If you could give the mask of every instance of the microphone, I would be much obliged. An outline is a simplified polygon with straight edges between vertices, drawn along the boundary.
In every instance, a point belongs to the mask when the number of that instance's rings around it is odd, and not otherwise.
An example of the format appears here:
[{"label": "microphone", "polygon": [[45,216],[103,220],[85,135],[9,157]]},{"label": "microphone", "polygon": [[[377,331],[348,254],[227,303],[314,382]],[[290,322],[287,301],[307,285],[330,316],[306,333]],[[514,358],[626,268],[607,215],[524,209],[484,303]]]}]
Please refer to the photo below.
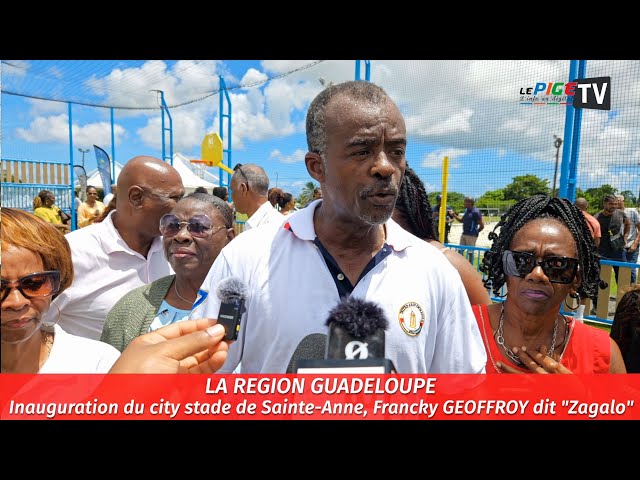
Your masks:
[{"label": "microphone", "polygon": [[385,330],[388,326],[388,321],[383,309],[375,303],[353,297],[345,297],[330,312],[325,324],[329,327],[329,332],[324,357],[321,361],[316,347],[309,356],[303,356],[310,344],[312,334],[304,338],[298,346],[290,363],[296,373],[395,373],[396,370],[391,360],[384,358],[385,350]]},{"label": "microphone", "polygon": [[246,311],[244,304],[247,293],[247,287],[238,277],[227,277],[220,282],[217,287],[216,293],[221,302],[218,318],[218,323],[224,326],[225,330],[224,340],[236,340],[239,332],[241,316]]},{"label": "microphone", "polygon": [[383,358],[385,350],[385,329],[389,326],[383,309],[372,302],[348,296],[330,311],[326,324],[329,328],[329,339],[327,343],[326,359],[354,359]]},{"label": "microphone", "polygon": [[297,369],[296,366],[299,361],[305,359],[318,359],[316,360],[324,359],[327,341],[327,334],[313,333],[303,338],[296,348],[291,358],[286,370],[286,373],[295,373]]}]

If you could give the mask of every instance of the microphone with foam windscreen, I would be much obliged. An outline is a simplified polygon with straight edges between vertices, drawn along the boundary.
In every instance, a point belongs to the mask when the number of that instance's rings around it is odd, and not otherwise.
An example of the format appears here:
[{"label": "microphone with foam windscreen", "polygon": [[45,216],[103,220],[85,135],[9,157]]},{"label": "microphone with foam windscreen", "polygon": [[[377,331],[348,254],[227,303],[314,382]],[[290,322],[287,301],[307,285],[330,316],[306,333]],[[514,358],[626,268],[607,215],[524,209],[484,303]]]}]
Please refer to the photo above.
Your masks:
[{"label": "microphone with foam windscreen", "polygon": [[224,340],[236,340],[240,329],[240,323],[242,314],[246,311],[244,304],[247,293],[247,287],[242,281],[236,277],[229,277],[222,280],[218,285],[216,291],[217,295],[221,302],[218,318],[218,323],[224,326],[225,330],[225,335]]},{"label": "microphone with foam windscreen", "polygon": [[297,363],[301,360],[309,360],[314,359],[319,360],[324,359],[325,355],[327,340],[327,334],[315,333],[303,338],[296,348],[287,367],[286,373],[295,373]]},{"label": "microphone with foam windscreen", "polygon": [[392,361],[385,358],[385,330],[388,326],[388,321],[382,308],[375,303],[353,297],[346,297],[341,300],[339,304],[330,311],[326,323],[329,328],[329,332],[324,359],[298,357],[293,371],[300,373],[391,373],[396,371]]}]

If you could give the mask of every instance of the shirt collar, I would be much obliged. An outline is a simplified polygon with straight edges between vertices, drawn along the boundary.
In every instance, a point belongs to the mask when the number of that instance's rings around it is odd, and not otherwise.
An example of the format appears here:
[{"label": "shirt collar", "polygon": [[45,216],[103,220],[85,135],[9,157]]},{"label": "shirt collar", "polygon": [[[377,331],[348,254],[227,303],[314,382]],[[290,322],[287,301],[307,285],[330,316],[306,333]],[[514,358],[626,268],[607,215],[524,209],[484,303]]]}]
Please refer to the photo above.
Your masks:
[{"label": "shirt collar", "polygon": [[[316,236],[313,220],[315,209],[323,202],[322,198],[314,201],[299,211],[286,222],[284,223],[283,227],[291,231],[297,237],[303,240],[314,241]],[[401,251],[414,243],[414,240],[422,241],[405,230],[390,218],[385,224],[387,237],[386,242],[394,251]]]},{"label": "shirt collar", "polygon": [[247,221],[251,228],[255,228],[259,225],[261,220],[269,213],[269,209],[273,209],[273,207],[269,201],[265,201],[259,208]]},{"label": "shirt collar", "polygon": [[[102,222],[95,224],[100,230],[97,236],[102,245],[103,250],[108,254],[119,251],[125,251],[134,255],[141,256],[139,253],[130,248],[121,236],[113,223],[112,215],[117,211],[113,209]],[[150,254],[158,250],[162,250],[162,237],[157,235],[153,240],[146,258],[150,258]]]}]

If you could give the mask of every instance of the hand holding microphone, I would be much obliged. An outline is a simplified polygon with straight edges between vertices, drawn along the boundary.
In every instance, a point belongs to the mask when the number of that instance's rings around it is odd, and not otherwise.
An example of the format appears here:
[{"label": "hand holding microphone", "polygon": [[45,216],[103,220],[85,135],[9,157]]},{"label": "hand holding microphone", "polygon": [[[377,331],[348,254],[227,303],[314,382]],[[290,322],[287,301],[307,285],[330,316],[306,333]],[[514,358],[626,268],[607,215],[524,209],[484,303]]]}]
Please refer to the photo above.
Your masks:
[{"label": "hand holding microphone", "polygon": [[212,319],[203,318],[195,320],[187,320],[168,325],[135,338],[127,347],[112,367],[108,373],[154,373],[159,374],[190,373],[207,374],[214,373],[221,368],[226,358],[229,344],[222,339],[226,331]]}]

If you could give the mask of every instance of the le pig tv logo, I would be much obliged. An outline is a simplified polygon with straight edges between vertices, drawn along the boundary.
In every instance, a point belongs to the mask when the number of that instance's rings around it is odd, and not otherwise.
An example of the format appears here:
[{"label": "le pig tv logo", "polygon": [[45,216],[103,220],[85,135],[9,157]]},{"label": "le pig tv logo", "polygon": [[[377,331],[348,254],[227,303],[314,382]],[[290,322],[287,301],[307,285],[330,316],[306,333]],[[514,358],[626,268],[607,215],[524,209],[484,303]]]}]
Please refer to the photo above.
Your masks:
[{"label": "le pig tv logo", "polygon": [[577,79],[571,82],[566,83],[560,82],[537,82],[534,87],[520,87],[520,105],[573,105],[574,108],[579,108],[605,110],[611,110],[611,77],[595,77],[591,78]]}]

